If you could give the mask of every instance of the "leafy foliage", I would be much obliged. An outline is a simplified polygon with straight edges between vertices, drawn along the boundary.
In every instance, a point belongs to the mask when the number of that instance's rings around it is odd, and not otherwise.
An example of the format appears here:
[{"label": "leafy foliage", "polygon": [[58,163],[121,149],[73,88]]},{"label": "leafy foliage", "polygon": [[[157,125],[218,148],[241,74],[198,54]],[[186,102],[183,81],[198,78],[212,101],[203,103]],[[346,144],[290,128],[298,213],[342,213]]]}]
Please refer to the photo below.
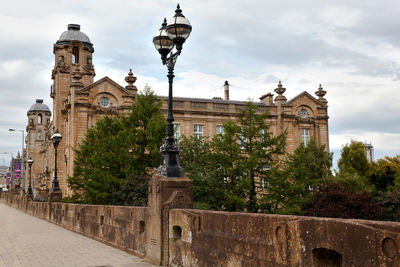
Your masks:
[{"label": "leafy foliage", "polygon": [[351,173],[343,172],[341,173],[336,173],[336,176],[332,177],[332,182],[337,183],[339,184],[347,189],[349,193],[358,193],[363,191],[372,192],[374,188],[370,183],[367,178],[356,173]]},{"label": "leafy foliage", "polygon": [[267,179],[269,168],[274,168],[275,162],[272,158],[277,155],[282,155],[285,151],[286,134],[282,134],[275,137],[268,131],[268,127],[266,123],[267,113],[257,114],[257,107],[248,101],[246,108],[239,114],[237,124],[230,120],[224,124],[224,134],[219,134],[212,139],[196,140],[196,138],[183,138],[181,145],[181,162],[193,181],[194,185],[194,199],[197,206],[218,210],[239,211],[245,210],[255,212],[261,207],[257,198],[256,183],[261,179]]},{"label": "leafy foliage", "polygon": [[74,199],[93,204],[116,204],[145,205],[147,197],[147,178],[146,167],[156,167],[159,163],[159,155],[158,150],[165,134],[166,126],[165,120],[160,111],[161,103],[157,103],[157,99],[151,89],[146,87],[143,92],[137,95],[135,104],[132,108],[132,112],[119,118],[106,117],[97,121],[96,126],[88,130],[87,135],[76,153],[73,176],[68,178],[69,185],[75,192]]},{"label": "leafy foliage", "polygon": [[397,190],[394,191],[380,192],[374,198],[377,204],[383,211],[381,220],[398,221],[400,221],[400,192]]},{"label": "leafy foliage", "polygon": [[377,204],[368,192],[364,191],[360,193],[349,193],[345,188],[338,184],[330,183],[323,188],[320,192],[318,192],[306,212],[307,215],[312,216],[324,217],[345,218],[372,219],[380,219],[382,215],[382,210]]},{"label": "leafy foliage", "polygon": [[400,186],[399,182],[400,178],[400,155],[393,157],[386,157],[383,159],[379,159],[375,162],[371,162],[367,173],[367,177],[371,184],[373,184],[378,191],[385,191],[396,185],[398,187]]},{"label": "leafy foliage", "polygon": [[338,165],[339,169],[339,173],[356,173],[362,176],[365,176],[369,166],[368,161],[366,157],[364,143],[352,140],[350,144],[348,144],[342,148],[341,153],[341,157],[339,160]]},{"label": "leafy foliage", "polygon": [[265,203],[269,203],[270,211],[287,214],[303,214],[306,206],[312,198],[314,193],[319,191],[320,187],[326,183],[331,176],[330,168],[332,163],[332,153],[326,152],[324,146],[318,146],[313,138],[307,146],[300,145],[283,163],[279,170],[275,171],[275,175],[271,175],[270,185],[268,189],[268,193],[263,199]]}]

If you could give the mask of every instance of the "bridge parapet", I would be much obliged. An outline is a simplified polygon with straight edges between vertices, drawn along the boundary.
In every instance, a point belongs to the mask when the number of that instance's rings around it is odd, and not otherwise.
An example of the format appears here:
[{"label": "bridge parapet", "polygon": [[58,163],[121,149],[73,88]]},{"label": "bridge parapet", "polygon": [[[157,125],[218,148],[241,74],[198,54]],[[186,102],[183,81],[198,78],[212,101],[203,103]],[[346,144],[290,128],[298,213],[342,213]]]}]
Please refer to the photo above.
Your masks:
[{"label": "bridge parapet", "polygon": [[[182,188],[161,179],[155,179],[151,185],[152,192],[162,192],[163,186],[168,192],[165,198],[157,197],[153,198],[153,212],[146,207],[138,207],[90,205],[28,201],[23,197],[5,192],[0,193],[1,201],[36,217],[44,219],[68,229],[145,258],[155,251],[157,252],[159,264],[171,266],[374,266],[400,266],[400,223],[362,220],[352,220],[294,216],[207,211],[189,209],[177,209],[177,206],[191,205],[183,193]],[[154,231],[158,231],[159,240],[154,239]],[[154,250],[157,244],[161,245],[158,250]]]},{"label": "bridge parapet", "polygon": [[399,248],[400,240],[400,223],[373,221],[291,216],[207,211],[180,209],[170,210],[169,247],[169,266],[400,266]]}]

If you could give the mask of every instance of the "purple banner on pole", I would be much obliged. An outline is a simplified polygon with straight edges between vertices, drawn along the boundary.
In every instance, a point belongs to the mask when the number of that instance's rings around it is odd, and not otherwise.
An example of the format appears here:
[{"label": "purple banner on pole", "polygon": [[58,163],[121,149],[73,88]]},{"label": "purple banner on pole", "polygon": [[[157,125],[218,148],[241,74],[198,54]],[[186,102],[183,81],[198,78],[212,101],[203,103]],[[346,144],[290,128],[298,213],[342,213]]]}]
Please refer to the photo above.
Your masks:
[{"label": "purple banner on pole", "polygon": [[8,172],[6,174],[6,182],[9,183],[10,183],[11,179],[11,174],[12,173]]},{"label": "purple banner on pole", "polygon": [[14,165],[14,178],[16,179],[20,179],[21,177],[21,162],[15,162]]}]

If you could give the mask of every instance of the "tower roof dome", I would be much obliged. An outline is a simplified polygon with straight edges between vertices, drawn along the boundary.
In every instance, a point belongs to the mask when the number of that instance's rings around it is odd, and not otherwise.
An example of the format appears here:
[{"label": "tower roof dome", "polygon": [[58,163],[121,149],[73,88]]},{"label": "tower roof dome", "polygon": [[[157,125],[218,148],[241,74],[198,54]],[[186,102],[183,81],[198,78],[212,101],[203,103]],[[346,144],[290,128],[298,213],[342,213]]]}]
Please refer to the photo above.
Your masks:
[{"label": "tower roof dome", "polygon": [[50,113],[49,107],[45,104],[43,104],[43,99],[36,99],[36,103],[33,104],[29,110],[28,113],[33,112],[39,112]]},{"label": "tower roof dome", "polygon": [[68,43],[72,41],[79,41],[90,46],[94,46],[93,45],[90,41],[89,37],[84,33],[80,31],[80,25],[78,24],[69,24],[68,26],[68,30],[62,33],[60,37],[57,41],[56,44],[64,44]]}]

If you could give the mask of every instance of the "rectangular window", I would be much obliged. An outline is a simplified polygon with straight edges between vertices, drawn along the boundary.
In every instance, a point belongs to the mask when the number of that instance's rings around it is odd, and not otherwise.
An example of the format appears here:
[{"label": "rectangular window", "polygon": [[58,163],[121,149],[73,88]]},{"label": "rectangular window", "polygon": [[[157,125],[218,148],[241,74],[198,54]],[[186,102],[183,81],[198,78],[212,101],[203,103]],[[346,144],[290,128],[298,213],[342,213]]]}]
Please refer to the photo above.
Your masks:
[{"label": "rectangular window", "polygon": [[197,138],[202,139],[203,135],[203,125],[201,125],[195,124],[194,127],[194,136]]},{"label": "rectangular window", "polygon": [[37,122],[40,126],[42,123],[42,115],[40,114],[38,114],[37,121]]},{"label": "rectangular window", "polygon": [[301,141],[305,147],[306,146],[307,146],[310,140],[309,131],[309,129],[307,128],[302,128],[301,131]]},{"label": "rectangular window", "polygon": [[222,125],[217,125],[216,128],[216,133],[219,134],[224,135],[224,129]]},{"label": "rectangular window", "polygon": [[261,129],[259,130],[260,138],[260,142],[264,142],[265,136],[267,132],[267,130],[265,129]]},{"label": "rectangular window", "polygon": [[40,130],[38,130],[37,135],[37,140],[42,140],[42,131]]},{"label": "rectangular window", "polygon": [[245,147],[247,140],[243,134],[246,130],[245,127],[241,127],[241,132],[239,132],[238,136],[238,140],[240,149],[245,149]]},{"label": "rectangular window", "polygon": [[180,124],[174,124],[174,136],[176,143],[179,143],[180,137]]},{"label": "rectangular window", "polygon": [[262,189],[266,189],[268,186],[268,181],[267,183],[266,179],[262,178],[260,181],[260,188]]}]

